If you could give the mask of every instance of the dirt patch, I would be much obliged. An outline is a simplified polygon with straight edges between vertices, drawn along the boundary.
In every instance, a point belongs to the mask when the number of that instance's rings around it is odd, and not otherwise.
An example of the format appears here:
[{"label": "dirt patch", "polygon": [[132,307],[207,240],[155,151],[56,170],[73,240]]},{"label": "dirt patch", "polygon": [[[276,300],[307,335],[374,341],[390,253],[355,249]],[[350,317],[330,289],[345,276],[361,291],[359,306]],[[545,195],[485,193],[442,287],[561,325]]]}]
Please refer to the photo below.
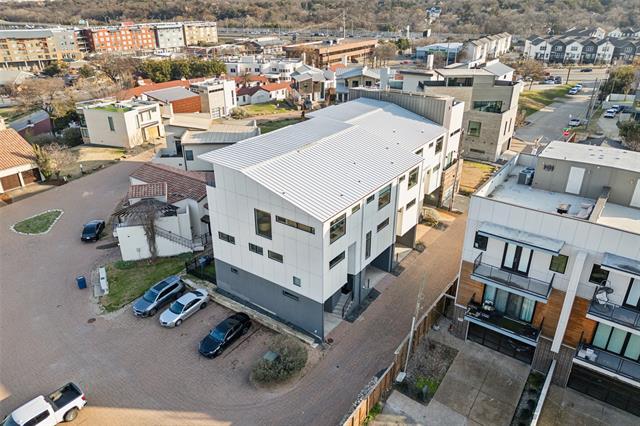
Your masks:
[{"label": "dirt patch", "polygon": [[460,193],[464,193],[469,194],[475,192],[485,181],[489,179],[497,167],[491,165],[467,160],[463,164],[460,186]]},{"label": "dirt patch", "polygon": [[425,338],[416,349],[409,361],[407,371],[407,375],[402,384],[396,386],[396,389],[405,395],[417,401],[426,405],[435,394],[439,385],[444,378],[448,370],[458,353],[458,350],[435,341],[428,338]]}]

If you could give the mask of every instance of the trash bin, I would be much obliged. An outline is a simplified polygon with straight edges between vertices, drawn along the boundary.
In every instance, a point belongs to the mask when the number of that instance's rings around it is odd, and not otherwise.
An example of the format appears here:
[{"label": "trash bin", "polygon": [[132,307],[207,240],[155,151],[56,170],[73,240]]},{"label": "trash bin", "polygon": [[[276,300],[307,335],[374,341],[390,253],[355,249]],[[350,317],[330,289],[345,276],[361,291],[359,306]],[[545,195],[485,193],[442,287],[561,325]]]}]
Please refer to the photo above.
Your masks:
[{"label": "trash bin", "polygon": [[86,282],[86,278],[83,276],[78,276],[76,279],[77,285],[79,289],[85,289],[87,286]]}]

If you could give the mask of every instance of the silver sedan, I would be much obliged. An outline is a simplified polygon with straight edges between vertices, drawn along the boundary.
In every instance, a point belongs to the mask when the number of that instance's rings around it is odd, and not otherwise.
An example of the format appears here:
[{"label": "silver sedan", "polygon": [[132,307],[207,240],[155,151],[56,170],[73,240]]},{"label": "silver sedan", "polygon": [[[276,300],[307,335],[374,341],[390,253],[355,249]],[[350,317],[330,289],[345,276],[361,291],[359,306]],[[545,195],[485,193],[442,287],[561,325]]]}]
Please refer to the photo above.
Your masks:
[{"label": "silver sedan", "polygon": [[162,313],[159,318],[160,324],[165,327],[177,327],[186,319],[198,311],[206,307],[208,300],[208,292],[204,289],[199,289],[186,293],[171,304],[169,308]]}]

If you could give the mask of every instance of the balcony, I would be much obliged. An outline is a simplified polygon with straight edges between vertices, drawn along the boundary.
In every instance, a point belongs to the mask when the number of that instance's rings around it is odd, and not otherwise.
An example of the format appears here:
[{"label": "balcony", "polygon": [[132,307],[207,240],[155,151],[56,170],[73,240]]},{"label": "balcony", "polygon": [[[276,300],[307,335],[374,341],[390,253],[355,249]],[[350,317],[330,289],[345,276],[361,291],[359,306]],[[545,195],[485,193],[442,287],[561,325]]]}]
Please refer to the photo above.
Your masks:
[{"label": "balcony", "polygon": [[609,302],[601,302],[596,300],[595,293],[588,310],[588,315],[593,316],[595,320],[602,319],[636,330],[640,331],[640,312]]},{"label": "balcony", "polygon": [[574,359],[577,363],[587,367],[592,366],[602,369],[626,381],[632,381],[640,384],[640,363],[624,357],[603,350],[583,342],[578,347]]},{"label": "balcony", "polygon": [[482,262],[482,258],[483,252],[475,260],[471,277],[476,280],[486,284],[495,286],[509,292],[513,293],[545,303],[547,302],[552,286],[555,275],[554,274],[549,282],[544,281],[517,274]]},{"label": "balcony", "polygon": [[470,322],[480,325],[517,340],[536,347],[538,341],[543,321],[541,323],[539,328],[535,328],[530,324],[525,322],[512,319],[494,310],[491,311],[483,309],[481,305],[470,301],[465,315],[465,319]]}]

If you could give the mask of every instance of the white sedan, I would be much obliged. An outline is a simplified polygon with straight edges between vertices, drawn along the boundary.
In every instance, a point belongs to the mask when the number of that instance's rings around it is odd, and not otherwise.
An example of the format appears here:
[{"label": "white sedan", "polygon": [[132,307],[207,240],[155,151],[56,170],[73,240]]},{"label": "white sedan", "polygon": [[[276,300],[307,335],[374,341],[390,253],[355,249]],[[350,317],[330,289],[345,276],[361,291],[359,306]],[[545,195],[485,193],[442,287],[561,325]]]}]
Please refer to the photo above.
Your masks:
[{"label": "white sedan", "polygon": [[208,300],[208,292],[204,289],[199,289],[186,293],[171,304],[169,308],[162,313],[159,318],[160,324],[165,327],[177,327],[186,319],[198,311],[206,307]]}]

